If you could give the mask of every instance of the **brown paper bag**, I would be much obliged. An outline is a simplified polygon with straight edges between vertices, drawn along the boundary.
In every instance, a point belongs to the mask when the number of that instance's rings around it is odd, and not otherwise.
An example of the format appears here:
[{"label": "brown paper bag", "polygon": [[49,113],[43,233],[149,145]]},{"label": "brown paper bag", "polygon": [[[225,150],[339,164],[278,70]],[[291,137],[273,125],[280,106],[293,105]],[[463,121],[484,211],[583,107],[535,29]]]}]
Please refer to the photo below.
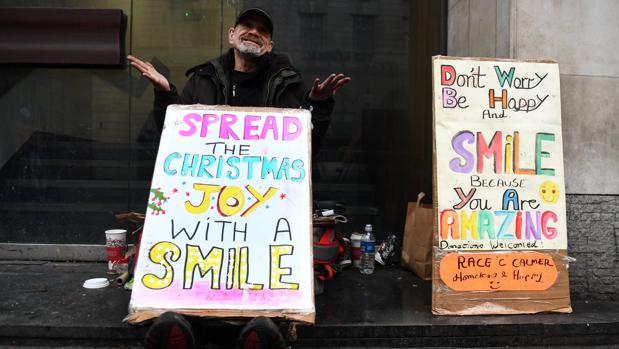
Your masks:
[{"label": "brown paper bag", "polygon": [[409,202],[408,204],[406,221],[402,247],[401,265],[411,270],[421,278],[427,280],[432,280],[432,258],[433,234],[432,236],[434,211],[432,205],[428,204],[421,204],[421,199],[426,195],[422,191],[418,196],[416,203]]}]

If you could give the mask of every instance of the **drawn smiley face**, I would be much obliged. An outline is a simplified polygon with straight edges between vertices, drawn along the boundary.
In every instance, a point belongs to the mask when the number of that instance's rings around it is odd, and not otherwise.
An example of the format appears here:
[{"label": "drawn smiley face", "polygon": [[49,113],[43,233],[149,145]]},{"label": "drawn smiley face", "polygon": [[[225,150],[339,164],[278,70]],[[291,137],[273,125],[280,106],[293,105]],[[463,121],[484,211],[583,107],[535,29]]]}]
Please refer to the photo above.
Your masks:
[{"label": "drawn smiley face", "polygon": [[558,200],[560,195],[560,191],[558,185],[551,181],[545,181],[540,185],[539,192],[540,197],[542,201],[551,204],[555,204]]},{"label": "drawn smiley face", "polygon": [[490,288],[492,290],[497,290],[501,288],[500,283],[500,281],[490,281],[489,289]]}]

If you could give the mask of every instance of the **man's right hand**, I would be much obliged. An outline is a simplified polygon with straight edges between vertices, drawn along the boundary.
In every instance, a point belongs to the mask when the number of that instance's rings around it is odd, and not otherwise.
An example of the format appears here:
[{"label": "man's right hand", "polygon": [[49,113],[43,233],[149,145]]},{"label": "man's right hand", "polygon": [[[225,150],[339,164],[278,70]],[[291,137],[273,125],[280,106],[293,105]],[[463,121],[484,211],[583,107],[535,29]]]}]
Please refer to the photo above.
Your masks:
[{"label": "man's right hand", "polygon": [[130,62],[131,66],[138,70],[142,75],[150,80],[153,85],[155,89],[163,91],[170,91],[170,86],[168,81],[163,75],[158,72],[150,62],[145,62],[131,55],[128,55],[127,58]]}]

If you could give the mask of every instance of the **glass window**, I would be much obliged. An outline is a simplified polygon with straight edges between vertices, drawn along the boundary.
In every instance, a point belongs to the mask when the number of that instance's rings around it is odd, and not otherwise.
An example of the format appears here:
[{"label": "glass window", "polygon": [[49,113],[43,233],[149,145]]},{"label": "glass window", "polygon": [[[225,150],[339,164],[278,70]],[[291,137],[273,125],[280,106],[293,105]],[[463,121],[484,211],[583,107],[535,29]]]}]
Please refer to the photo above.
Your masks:
[{"label": "glass window", "polygon": [[300,13],[300,29],[301,35],[300,39],[304,46],[313,48],[314,49],[320,49],[322,45],[323,14],[309,13]]},{"label": "glass window", "polygon": [[[23,243],[101,244],[105,242],[103,230],[119,226],[113,215],[131,211],[144,213],[160,134],[152,119],[152,86],[128,67],[115,68],[0,65],[0,118],[4,126],[0,130],[0,242]],[[222,6],[220,2],[148,0],[43,0],[28,2],[29,7],[84,8],[106,8],[121,9],[127,18],[123,50],[150,61],[182,89],[186,79],[184,74],[187,69],[221,53],[227,40],[222,31],[222,23],[233,23],[237,6]],[[0,7],[24,7],[23,1],[0,0]]]},{"label": "glass window", "polygon": [[[402,231],[406,202],[399,199],[414,165],[402,158],[403,149],[410,149],[413,143],[399,124],[411,114],[407,96],[410,92],[408,69],[408,2],[399,0],[284,1],[278,0],[229,1],[105,0],[41,0],[29,2],[29,6],[83,8],[118,8],[127,16],[124,51],[150,61],[180,89],[186,81],[185,71],[227,51],[227,31],[242,7],[259,6],[270,12],[275,24],[276,51],[288,54],[309,84],[316,77],[324,79],[331,73],[345,73],[354,79],[337,93],[333,119],[322,149],[314,164],[314,198],[321,200],[336,200],[347,206],[348,230],[361,230],[365,222],[374,224],[378,235]],[[132,211],[145,212],[159,135],[152,117],[153,92],[149,83],[128,68],[48,67],[0,65],[0,117],[3,126],[0,134],[0,242],[103,244],[105,229],[118,226],[113,214]],[[21,1],[0,0],[0,7],[23,6]]]},{"label": "glass window", "polygon": [[[113,213],[124,212],[128,209],[128,179],[130,139],[128,129],[130,110],[129,87],[132,81],[123,68],[106,68],[0,65],[0,119],[3,126],[0,130],[0,223],[0,242],[35,243],[103,243],[102,231],[115,223]],[[126,1],[30,1],[28,6],[45,7],[113,8],[122,10],[125,15],[130,16],[130,6]],[[1,7],[24,6],[23,1],[0,1]]]},{"label": "glass window", "polygon": [[[406,98],[410,93],[408,67],[408,26],[409,2],[398,0],[287,1],[285,6],[277,6],[282,2],[277,0],[246,1],[246,5],[270,9],[275,25],[276,50],[290,55],[295,65],[302,73],[307,84],[317,77],[324,79],[331,73],[344,73],[352,77],[352,82],[337,92],[331,126],[313,168],[314,176],[313,187],[315,200],[337,200],[346,206],[349,224],[341,226],[343,230],[362,230],[365,223],[373,223],[379,240],[386,233],[400,234],[403,230],[406,211],[406,200],[401,197],[414,164],[401,157],[404,151],[411,148],[414,140],[407,138],[407,130],[401,128],[403,118],[410,117],[410,106]],[[311,38],[322,33],[321,45],[317,46]],[[300,13],[299,21],[291,20],[293,13]],[[306,33],[309,29],[315,33]]]},{"label": "glass window", "polygon": [[353,45],[355,53],[355,60],[360,61],[370,61],[374,52],[375,19],[375,16],[361,15],[353,15]]}]

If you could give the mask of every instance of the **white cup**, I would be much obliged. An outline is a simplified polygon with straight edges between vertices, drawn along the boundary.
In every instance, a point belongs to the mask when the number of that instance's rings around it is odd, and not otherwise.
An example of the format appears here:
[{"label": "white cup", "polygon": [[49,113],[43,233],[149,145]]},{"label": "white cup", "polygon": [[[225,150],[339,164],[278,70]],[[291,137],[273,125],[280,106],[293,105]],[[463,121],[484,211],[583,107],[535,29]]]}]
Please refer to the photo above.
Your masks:
[{"label": "white cup", "polygon": [[110,229],[112,230],[107,230],[105,231],[106,237],[106,246],[108,247],[121,246],[126,246],[126,236],[127,230],[123,229]]},{"label": "white cup", "polygon": [[116,262],[124,258],[127,246],[126,241],[126,235],[127,231],[124,229],[113,229],[105,231],[106,237],[106,249],[108,264],[110,268]]}]

